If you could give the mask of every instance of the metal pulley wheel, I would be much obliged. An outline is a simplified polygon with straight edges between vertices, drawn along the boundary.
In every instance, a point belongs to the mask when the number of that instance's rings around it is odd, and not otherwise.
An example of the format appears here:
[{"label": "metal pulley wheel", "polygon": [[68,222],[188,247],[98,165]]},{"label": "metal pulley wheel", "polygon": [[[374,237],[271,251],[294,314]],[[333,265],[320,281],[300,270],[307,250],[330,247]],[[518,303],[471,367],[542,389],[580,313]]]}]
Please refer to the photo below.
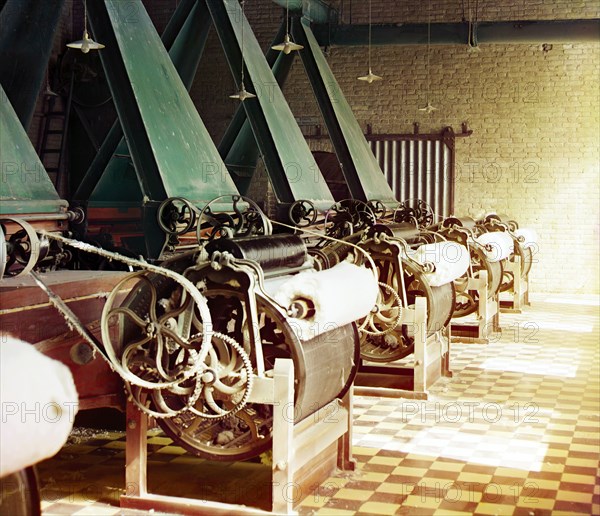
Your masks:
[{"label": "metal pulley wheel", "polygon": [[28,273],[41,261],[49,254],[50,244],[47,238],[38,236],[33,226],[26,221],[18,218],[9,218],[0,219],[1,230],[7,236],[7,229],[6,222],[15,224],[21,228],[12,233],[5,242],[5,247],[7,256],[3,273],[7,276],[22,276]]},{"label": "metal pulley wheel", "polygon": [[383,219],[387,213],[387,209],[385,205],[381,201],[377,200],[372,200],[367,202],[367,206],[370,208],[377,219]]},{"label": "metal pulley wheel", "polygon": [[171,197],[162,202],[159,207],[157,212],[157,216],[159,227],[167,234],[180,236],[187,233],[195,228],[197,217],[199,211],[191,202],[184,198],[180,197]]},{"label": "metal pulley wheel", "polygon": [[294,226],[301,228],[307,227],[313,225],[316,221],[318,213],[313,203],[306,200],[300,200],[293,203],[288,210],[288,215],[289,219]]},{"label": "metal pulley wheel", "polygon": [[334,204],[331,209],[327,212],[324,223],[326,234],[331,237],[341,239],[349,236],[354,233],[361,231],[373,225],[376,221],[376,217],[370,206],[365,202],[355,199],[344,199]]},{"label": "metal pulley wheel", "polygon": [[[237,195],[224,195],[211,200],[200,212],[196,230],[198,242],[226,237],[230,238],[257,235],[270,235],[272,231],[271,223],[256,203],[250,199]],[[221,206],[227,204],[227,209],[213,210],[216,205]]]},{"label": "metal pulley wheel", "polygon": [[[200,373],[206,371],[211,347],[211,319],[206,300],[190,282],[176,279],[192,262],[194,253],[189,253],[163,263],[166,273],[142,271],[129,275],[118,283],[109,295],[103,310],[101,321],[102,339],[106,353],[114,369],[124,380],[134,403],[143,411],[156,418],[171,417],[195,403],[202,394],[202,379]],[[161,395],[153,397],[156,402],[153,406],[149,400],[156,391],[175,393],[183,402],[173,406],[161,402]],[[120,294],[128,284],[132,288],[120,306],[118,301]]]},{"label": "metal pulley wheel", "polygon": [[380,288],[378,294],[376,304],[371,311],[362,321],[357,321],[359,334],[365,334],[373,336],[382,336],[395,330],[401,322],[402,316],[402,301],[394,288],[382,282],[378,282]]}]

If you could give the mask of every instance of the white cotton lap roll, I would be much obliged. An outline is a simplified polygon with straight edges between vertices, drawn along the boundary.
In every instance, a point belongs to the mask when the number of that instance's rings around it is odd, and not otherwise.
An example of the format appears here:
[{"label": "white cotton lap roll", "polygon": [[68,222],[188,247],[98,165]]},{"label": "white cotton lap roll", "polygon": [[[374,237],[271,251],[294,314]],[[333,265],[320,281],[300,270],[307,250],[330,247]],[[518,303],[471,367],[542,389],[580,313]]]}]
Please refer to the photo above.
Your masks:
[{"label": "white cotton lap roll", "polygon": [[538,242],[538,236],[534,229],[527,228],[523,228],[515,230],[515,234],[521,241],[521,236],[525,240],[521,243],[522,247],[527,248],[536,246]]},{"label": "white cotton lap roll", "polygon": [[289,308],[295,300],[300,299],[310,300],[314,304],[315,312],[313,316],[305,319],[288,318],[290,324],[300,339],[306,341],[326,332],[355,321],[367,315],[375,305],[378,293],[378,284],[373,274],[366,268],[357,266],[348,262],[341,262],[330,269],[319,271],[305,271],[291,277],[286,281],[281,281],[281,278],[265,281],[265,289],[280,305]]},{"label": "white cotton lap roll", "polygon": [[72,428],[74,417],[78,409],[78,394],[70,370],[63,364],[40,353],[30,344],[12,337],[8,337],[0,343],[0,398],[2,418],[0,436],[0,477],[22,469],[54,455],[58,452],[66,441]]},{"label": "white cotton lap roll", "polygon": [[432,288],[452,282],[465,274],[469,267],[470,261],[469,253],[468,249],[464,246],[455,242],[445,241],[420,246],[416,251],[412,257],[416,261],[421,264],[432,263],[435,267],[434,272],[424,274]]},{"label": "white cotton lap roll", "polygon": [[489,261],[496,262],[508,258],[514,251],[514,241],[509,233],[501,231],[485,233],[477,237],[477,242],[484,246],[484,252]]}]

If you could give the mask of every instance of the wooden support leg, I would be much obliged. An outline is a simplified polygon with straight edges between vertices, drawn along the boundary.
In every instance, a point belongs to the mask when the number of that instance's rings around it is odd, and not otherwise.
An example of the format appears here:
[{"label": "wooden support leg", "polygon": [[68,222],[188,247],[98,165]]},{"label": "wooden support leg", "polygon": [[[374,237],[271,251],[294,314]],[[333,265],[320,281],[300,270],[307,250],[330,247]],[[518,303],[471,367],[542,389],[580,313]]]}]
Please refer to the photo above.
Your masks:
[{"label": "wooden support leg", "polygon": [[128,496],[141,497],[147,495],[147,417],[137,408],[133,402],[127,400],[126,409],[126,494],[121,497],[122,501],[127,499]]},{"label": "wooden support leg", "polygon": [[341,401],[341,406],[346,409],[348,421],[348,431],[341,436],[338,440],[338,446],[337,467],[342,470],[347,471],[354,471],[356,468],[357,462],[352,456],[352,435],[353,413],[353,406],[352,395],[353,387],[346,394]]},{"label": "wooden support leg", "polygon": [[488,291],[489,287],[487,271],[480,271],[480,276],[481,284],[479,290],[478,313],[478,338],[483,339],[487,339],[489,330],[488,324],[489,312],[489,306]]},{"label": "wooden support leg", "polygon": [[500,321],[499,323],[500,306],[500,302],[498,294],[496,294],[493,299],[492,302],[494,305],[495,309],[495,313],[492,319],[492,327],[494,332],[501,332]]},{"label": "wooden support leg", "polygon": [[273,513],[291,514],[293,509],[293,502],[295,498],[293,476],[294,424],[294,371],[293,362],[288,359],[276,359],[274,370],[274,400],[280,400],[284,403],[273,406],[273,442],[272,501]]},{"label": "wooden support leg", "polygon": [[442,339],[446,339],[445,342],[442,340],[441,372],[441,375],[449,378],[453,376],[453,374],[450,368],[450,351],[452,339],[451,336],[451,326],[449,325],[446,330],[447,331],[442,331],[441,336]]},{"label": "wooden support leg", "polygon": [[522,309],[522,303],[523,289],[521,273],[521,261],[519,256],[515,256],[513,275],[513,307],[519,314]]},{"label": "wooden support leg", "polygon": [[426,392],[427,388],[427,366],[428,362],[427,349],[427,330],[426,326],[427,304],[427,300],[423,297],[417,297],[415,301],[414,340],[414,391],[421,392]]}]

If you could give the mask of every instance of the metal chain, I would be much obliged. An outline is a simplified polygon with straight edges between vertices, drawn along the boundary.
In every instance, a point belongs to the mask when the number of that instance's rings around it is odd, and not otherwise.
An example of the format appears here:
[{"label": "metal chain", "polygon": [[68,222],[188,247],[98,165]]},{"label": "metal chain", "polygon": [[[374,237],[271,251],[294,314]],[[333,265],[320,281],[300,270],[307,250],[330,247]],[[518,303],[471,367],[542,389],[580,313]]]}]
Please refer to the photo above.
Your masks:
[{"label": "metal chain", "polygon": [[[206,324],[207,329],[202,335],[202,342],[199,352],[189,350],[194,363],[193,371],[198,375],[202,374],[197,365],[204,363],[212,346],[211,341],[213,336],[222,340],[235,349],[242,360],[243,368],[246,372],[246,383],[242,398],[233,408],[214,415],[201,412],[193,408],[200,396],[204,385],[199,375],[193,392],[181,409],[164,412],[159,412],[151,409],[138,400],[132,389],[132,384],[140,387],[135,381],[130,383],[130,374],[122,374],[126,371],[119,363],[117,368],[112,360],[108,357],[78,318],[62,300],[47,287],[37,274],[31,273],[36,282],[48,296],[51,304],[56,307],[67,322],[68,326],[74,329],[91,345],[94,352],[99,351],[102,357],[113,371],[120,375],[125,381],[127,389],[133,401],[139,409],[155,418],[166,418],[175,416],[187,410],[205,419],[221,419],[240,411],[247,403],[253,387],[253,367],[250,359],[246,352],[232,337],[211,331],[210,314],[206,300],[193,283],[180,274],[165,268],[99,248],[87,243],[68,238],[39,229],[38,233],[48,238],[56,240],[76,249],[98,255],[111,260],[117,260],[127,265],[165,276],[179,284],[187,291],[198,306],[202,319]],[[191,340],[197,339],[200,335],[192,335]],[[185,375],[180,381],[184,381],[190,377]],[[158,385],[156,390],[163,390]]]},{"label": "metal chain", "polygon": [[[84,242],[64,237],[55,233],[51,233],[44,230],[38,230],[38,233],[52,239],[59,241],[76,249],[87,252],[99,255],[110,260],[117,260],[133,267],[138,267],[145,270],[168,277],[184,288],[190,295],[196,303],[203,321],[210,327],[211,318],[206,300],[193,283],[182,275],[166,268],[148,263],[146,261],[127,257],[114,252],[105,250]],[[203,341],[199,353],[199,358],[202,362],[206,357],[208,352],[212,332],[208,329],[203,336]]]},{"label": "metal chain", "polygon": [[98,351],[102,357],[109,365],[114,372],[115,370],[110,360],[99,346],[95,338],[90,334],[88,329],[83,325],[79,319],[71,310],[66,303],[49,288],[35,272],[31,271],[30,273],[37,285],[45,292],[49,299],[50,304],[56,308],[66,321],[69,329],[76,330],[80,335],[92,348],[93,353],[91,357],[95,358]]}]

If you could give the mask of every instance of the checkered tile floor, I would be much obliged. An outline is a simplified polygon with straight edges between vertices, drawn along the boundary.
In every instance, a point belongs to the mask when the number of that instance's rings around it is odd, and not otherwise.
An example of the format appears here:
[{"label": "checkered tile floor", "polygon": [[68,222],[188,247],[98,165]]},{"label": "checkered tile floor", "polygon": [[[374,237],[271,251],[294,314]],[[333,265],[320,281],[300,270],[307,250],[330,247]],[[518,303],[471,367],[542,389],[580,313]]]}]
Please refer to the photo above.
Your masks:
[{"label": "checkered tile floor", "polygon": [[[501,314],[502,335],[495,336],[489,344],[452,344],[452,378],[440,379],[431,389],[428,401],[355,397],[353,453],[359,464],[355,473],[342,472],[328,479],[299,505],[300,515],[373,514],[474,514],[488,515],[600,514],[600,380],[599,311],[597,298],[537,296],[523,314]],[[97,433],[89,438],[79,430],[56,457],[40,465],[43,514],[109,515],[137,513],[118,509],[119,496],[126,489],[124,477],[124,435],[118,432]],[[201,498],[212,491],[229,494],[229,501],[256,499],[259,505],[268,495],[269,469],[248,475],[250,465],[231,465],[223,471],[223,465],[194,460],[158,432],[152,430],[149,442],[150,488],[154,491],[185,485]]]}]

